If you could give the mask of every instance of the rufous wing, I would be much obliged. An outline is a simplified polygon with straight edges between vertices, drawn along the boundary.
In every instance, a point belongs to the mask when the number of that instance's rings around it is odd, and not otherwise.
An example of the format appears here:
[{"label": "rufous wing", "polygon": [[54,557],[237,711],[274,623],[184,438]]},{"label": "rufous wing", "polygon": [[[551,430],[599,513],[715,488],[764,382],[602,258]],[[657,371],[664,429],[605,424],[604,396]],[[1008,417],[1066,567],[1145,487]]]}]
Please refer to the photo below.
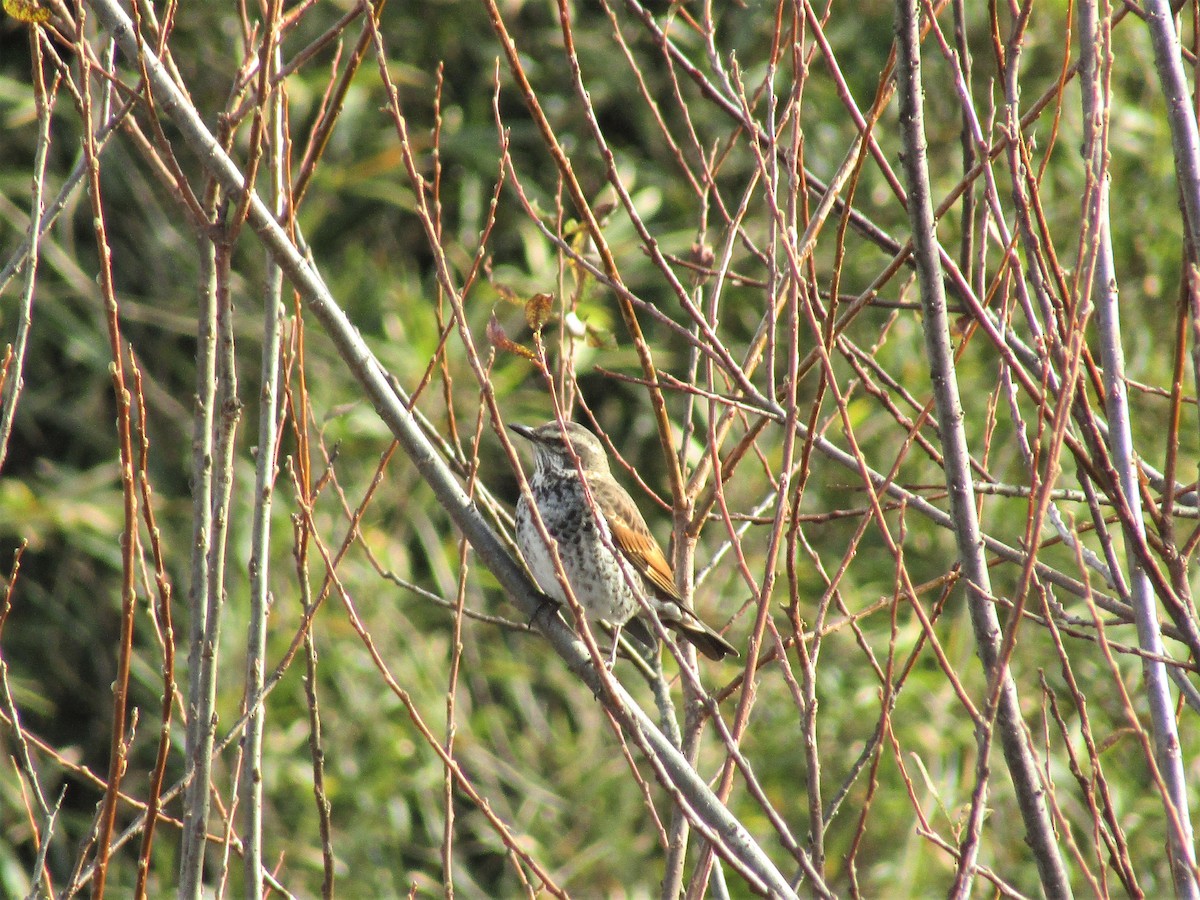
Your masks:
[{"label": "rufous wing", "polygon": [[594,483],[589,480],[589,490],[611,533],[615,546],[634,567],[637,572],[662,593],[656,603],[662,623],[698,648],[703,654],[715,660],[738,655],[737,649],[699,618],[683,602],[676,588],[671,567],[630,495],[617,484],[609,482]]},{"label": "rufous wing", "polygon": [[673,570],[633,500],[623,488],[611,482],[589,483],[589,489],[597,506],[608,524],[615,546],[629,561],[639,573],[667,596],[678,601],[679,596],[674,583]]}]

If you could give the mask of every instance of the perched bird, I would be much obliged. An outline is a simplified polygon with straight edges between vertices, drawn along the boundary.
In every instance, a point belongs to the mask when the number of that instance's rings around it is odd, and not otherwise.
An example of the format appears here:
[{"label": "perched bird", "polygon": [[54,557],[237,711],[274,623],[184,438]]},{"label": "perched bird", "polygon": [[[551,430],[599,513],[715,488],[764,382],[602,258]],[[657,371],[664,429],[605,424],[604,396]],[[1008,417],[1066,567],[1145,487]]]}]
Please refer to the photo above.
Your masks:
[{"label": "perched bird", "polygon": [[[567,422],[565,436],[557,421],[535,427],[511,425],[511,429],[531,442],[535,452],[535,471],[529,482],[531,494],[549,536],[556,542],[563,569],[574,595],[591,621],[605,621],[618,630],[643,610],[630,585],[637,585],[664,625],[694,645],[701,652],[715,661],[738,653],[732,645],[700,619],[682,599],[675,586],[672,569],[633,500],[611,474],[608,458],[601,442],[584,427]],[[538,530],[526,498],[523,494],[516,509],[516,538],[524,558],[540,588],[558,603],[566,603],[550,550]],[[580,479],[581,471],[595,507],[589,504]]]}]

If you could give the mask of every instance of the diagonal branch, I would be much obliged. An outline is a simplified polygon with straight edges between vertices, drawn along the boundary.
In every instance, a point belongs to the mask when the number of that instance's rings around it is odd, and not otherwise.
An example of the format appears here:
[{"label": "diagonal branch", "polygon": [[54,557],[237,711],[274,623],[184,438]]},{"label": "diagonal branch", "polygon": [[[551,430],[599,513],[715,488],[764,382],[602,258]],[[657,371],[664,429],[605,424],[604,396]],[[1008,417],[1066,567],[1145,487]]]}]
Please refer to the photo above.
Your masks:
[{"label": "diagonal branch", "polygon": [[[387,375],[329,291],[317,270],[307,261],[256,193],[247,191],[242,173],[213,137],[188,99],[181,93],[150,49],[141,45],[141,39],[116,0],[91,0],[90,6],[128,56],[143,55],[150,82],[163,112],[177,125],[189,145],[230,196],[248,196],[247,221],[324,328],[342,358],[425,481],[517,607],[532,618],[540,607],[540,596],[521,567],[514,560],[422,432],[404,397],[392,388]],[[615,679],[613,697],[605,704],[628,735],[646,754],[659,778],[694,823],[716,847],[719,854],[757,890],[781,897],[796,896],[787,880],[745,828],[713,794],[706,783]],[[572,631],[556,617],[539,616],[538,626],[571,671],[601,697],[599,677]],[[814,892],[829,893],[814,871],[808,872]]]}]

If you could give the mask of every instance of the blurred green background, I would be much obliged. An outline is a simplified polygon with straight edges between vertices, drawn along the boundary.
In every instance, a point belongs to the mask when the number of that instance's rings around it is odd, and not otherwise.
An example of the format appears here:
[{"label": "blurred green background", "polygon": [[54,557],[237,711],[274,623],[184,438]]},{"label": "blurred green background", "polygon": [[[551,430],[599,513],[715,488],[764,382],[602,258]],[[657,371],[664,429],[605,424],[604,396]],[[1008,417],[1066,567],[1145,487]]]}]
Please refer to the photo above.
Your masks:
[{"label": "blurred green background", "polygon": [[[24,726],[72,762],[106,772],[120,606],[120,501],[109,356],[87,196],[75,194],[44,244],[20,405],[0,483],[0,561],[28,541],[0,646]],[[535,635],[466,620],[455,751],[463,768],[528,851],[577,896],[646,896],[658,892],[663,856],[651,815],[599,705]],[[349,898],[441,894],[445,772],[382,680],[335,598],[314,621],[338,893]],[[329,287],[387,368],[411,391],[438,350],[438,288],[373,57],[367,55],[297,219]],[[124,333],[144,374],[155,507],[175,596],[183,687],[191,511],[189,479],[199,241],[136,151],[119,136],[104,149],[102,182]],[[933,829],[952,838],[964,820],[976,769],[974,733],[943,673],[926,650],[898,698],[878,773],[857,779],[827,835],[827,881],[840,892],[893,897],[945,892],[953,860],[917,834],[898,755]],[[424,176],[431,179],[434,75],[442,64],[440,214],[448,255],[460,278],[474,255],[496,179],[499,142],[492,109],[498,44],[480,4],[391,2],[382,16],[384,40]],[[1169,388],[1181,235],[1167,129],[1143,27],[1131,20],[1116,28],[1111,138],[1115,243],[1129,378]],[[443,734],[453,614],[379,574],[374,564],[451,602],[457,592],[459,535],[401,453],[396,455],[339,574],[385,659],[434,732]],[[686,258],[697,240],[721,245],[724,227],[680,174],[600,6],[572,6],[578,54],[597,115],[634,203],[664,252]],[[242,692],[264,253],[248,230],[237,243],[233,265],[241,401],[219,703],[222,728],[237,717]],[[297,896],[319,896],[322,870],[301,659],[269,697],[265,745],[267,857]],[[589,281],[577,309],[604,343],[574,348],[579,392],[646,484],[664,496],[665,474],[645,390],[597,370],[641,376],[610,292]],[[1166,891],[1161,804],[1095,645],[1068,643],[1143,890]],[[483,353],[493,313],[516,342],[531,343],[522,310],[499,293],[573,295],[576,280],[506,188],[487,249],[490,271],[465,298],[470,329]],[[312,438],[335,457],[337,485],[356,506],[391,438],[314,322],[304,327]],[[829,802],[880,720],[880,688],[853,632],[843,627],[824,639],[816,665],[822,786]],[[539,96],[587,192],[604,197],[604,173],[570,85],[554,3],[511,0],[502,9]],[[0,19],[0,244],[6,260],[26,230],[36,126],[26,26]],[[805,843],[807,802],[800,718],[778,665],[764,668],[744,749],[772,803]],[[627,12],[616,13],[643,77],[677,138],[692,127],[705,151],[732,149],[717,173],[722,202],[736,203],[757,162],[730,119],[685,82],[686,124],[664,59]],[[181,4],[171,42],[173,57],[210,126],[224,107],[243,51],[235,5]],[[1039,198],[1065,268],[1075,265],[1082,175],[1078,89],[1066,88],[1055,135],[1053,109],[1029,129],[1039,160],[1049,152]],[[891,4],[833,5],[825,32],[860,109],[869,107],[893,41]],[[979,340],[958,361],[969,437],[998,479],[1025,482],[1006,413],[988,432],[997,357]],[[515,896],[523,891],[504,847],[476,808],[455,794],[454,881],[462,897]],[[846,333],[923,403],[930,395],[918,312],[869,308]],[[790,589],[806,626],[825,585],[814,559],[834,573],[860,520],[856,516],[802,524],[791,589],[782,560],[772,616],[785,634]],[[800,109],[805,166],[825,178],[841,163],[854,132],[820,56],[813,58]],[[141,586],[132,691],[140,716],[124,790],[143,797],[156,743],[162,664]],[[995,753],[982,862],[1025,893],[1039,888],[1000,756]],[[274,512],[270,662],[286,651],[302,611],[293,554],[294,494],[283,469]],[[67,883],[102,792],[37,752],[44,789],[65,799],[48,862],[58,890]],[[935,199],[961,178],[960,119],[947,68],[931,45],[926,59],[926,111]],[[521,184],[551,222],[559,186],[552,163],[502,65],[499,107]],[[720,54],[756,86],[767,66],[776,8],[752,0],[714,10]],[[451,334],[441,373],[419,399],[420,410],[445,434],[452,419],[468,444],[482,402],[460,341]],[[0,895],[24,896],[35,851],[18,779],[9,764],[0,769]],[[688,321],[626,216],[614,215],[605,232],[630,290],[682,324]],[[1079,725],[1045,631],[1026,626],[1013,665],[1034,733],[1045,727],[1040,677]],[[1055,84],[1063,64],[1066,4],[1040,4],[1024,40],[1023,102]],[[839,586],[853,613],[895,596],[895,562],[870,526]],[[498,352],[491,381],[509,421],[542,422],[552,411],[542,383],[525,358]],[[945,576],[955,560],[953,538],[907,511],[903,561],[916,585]],[[725,489],[729,508],[745,513],[770,494],[783,434],[773,425]],[[799,511],[818,514],[866,505],[855,475],[814,454]],[[904,433],[860,390],[847,407],[863,456],[886,472]],[[333,52],[328,48],[286,80],[293,142],[301,147],[328,81]],[[734,284],[721,297],[720,332],[739,359],[763,312],[762,284]],[[752,595],[728,554],[701,584],[696,601],[710,621],[725,623]],[[965,609],[953,602],[937,629],[947,657],[974,698],[984,690]],[[1072,839],[1091,848],[1091,817],[1056,733],[1048,763]],[[855,206],[896,238],[906,237],[908,217],[870,161],[855,190]],[[79,154],[79,114],[63,96],[54,115],[47,189],[54,194]],[[1135,391],[1135,444],[1149,463],[1163,465],[1169,401]],[[859,625],[881,661],[892,639],[903,660],[921,629],[902,603],[894,631],[886,602]],[[838,269],[841,293],[863,291],[889,258],[851,231]],[[984,7],[971,10],[977,109],[1001,104]],[[517,485],[488,422],[480,442],[480,479],[510,504]],[[646,315],[642,323],[660,369],[688,378],[688,344]],[[1019,544],[1028,503],[992,496],[982,502],[984,529]],[[283,42],[287,59],[354,5],[345,0],[314,6]],[[488,614],[513,615],[490,574],[468,559],[466,606]],[[159,827],[149,894],[163,896],[175,885],[177,830]],[[654,3],[652,13],[708,75],[704,44],[675,8]],[[347,528],[343,505],[331,485],[315,508],[319,532],[336,547]],[[738,780],[730,804],[777,860],[787,860]],[[1188,406],[1179,449],[1182,481],[1196,477],[1195,406]],[[762,580],[769,526],[756,523],[741,543],[749,568]],[[939,485],[940,469],[914,451],[898,472],[901,483]],[[108,877],[111,896],[127,894],[135,876],[133,847],[118,852]],[[837,246],[830,226],[814,257],[819,289],[828,290]],[[770,216],[758,191],[744,221],[750,240],[764,241]],[[12,340],[19,278],[0,296],[0,336]],[[696,561],[703,568],[728,534],[715,520],[702,533]],[[874,134],[898,170],[894,102]],[[761,283],[770,273],[741,243],[732,268]],[[237,747],[219,757],[213,780],[227,802]],[[671,517],[642,494],[642,508],[665,545]],[[1195,717],[1183,715],[1185,755],[1197,785]],[[698,770],[714,776],[724,757],[706,733]],[[1005,565],[993,569],[995,594],[1010,596],[1021,573]],[[182,774],[182,729],[176,716],[168,784]],[[915,302],[916,287],[902,274],[881,299]],[[956,209],[942,220],[943,246],[957,249],[961,227]],[[726,685],[737,666],[703,665],[709,686]],[[204,180],[194,156],[182,149],[178,158],[198,193]],[[1121,675],[1137,699],[1141,667],[1122,656]],[[843,444],[835,407],[826,396],[820,422]],[[1042,558],[1077,575],[1070,552],[1052,546]],[[685,395],[669,396],[676,423],[689,407]],[[743,647],[753,610],[730,630]],[[817,396],[812,374],[798,387],[804,404]],[[774,87],[786,98],[791,69],[781,66]],[[844,861],[866,817],[852,873]],[[240,892],[241,866],[232,864],[227,893]],[[290,422],[280,456],[298,452]],[[840,356],[834,368],[843,384],[855,374]],[[320,556],[310,552],[312,584],[321,584]],[[660,816],[670,815],[666,797],[650,787]],[[1113,639],[1134,641],[1131,627],[1113,627]],[[624,679],[651,706],[633,674]]]}]

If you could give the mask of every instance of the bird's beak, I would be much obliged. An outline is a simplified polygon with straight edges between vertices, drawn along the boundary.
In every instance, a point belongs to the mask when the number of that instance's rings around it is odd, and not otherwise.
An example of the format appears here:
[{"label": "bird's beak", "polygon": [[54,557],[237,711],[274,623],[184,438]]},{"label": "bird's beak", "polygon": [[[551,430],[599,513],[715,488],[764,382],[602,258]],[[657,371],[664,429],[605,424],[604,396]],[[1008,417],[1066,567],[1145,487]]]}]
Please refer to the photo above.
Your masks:
[{"label": "bird's beak", "polygon": [[519,424],[509,424],[509,429],[528,440],[535,442],[534,429],[528,426]]}]

